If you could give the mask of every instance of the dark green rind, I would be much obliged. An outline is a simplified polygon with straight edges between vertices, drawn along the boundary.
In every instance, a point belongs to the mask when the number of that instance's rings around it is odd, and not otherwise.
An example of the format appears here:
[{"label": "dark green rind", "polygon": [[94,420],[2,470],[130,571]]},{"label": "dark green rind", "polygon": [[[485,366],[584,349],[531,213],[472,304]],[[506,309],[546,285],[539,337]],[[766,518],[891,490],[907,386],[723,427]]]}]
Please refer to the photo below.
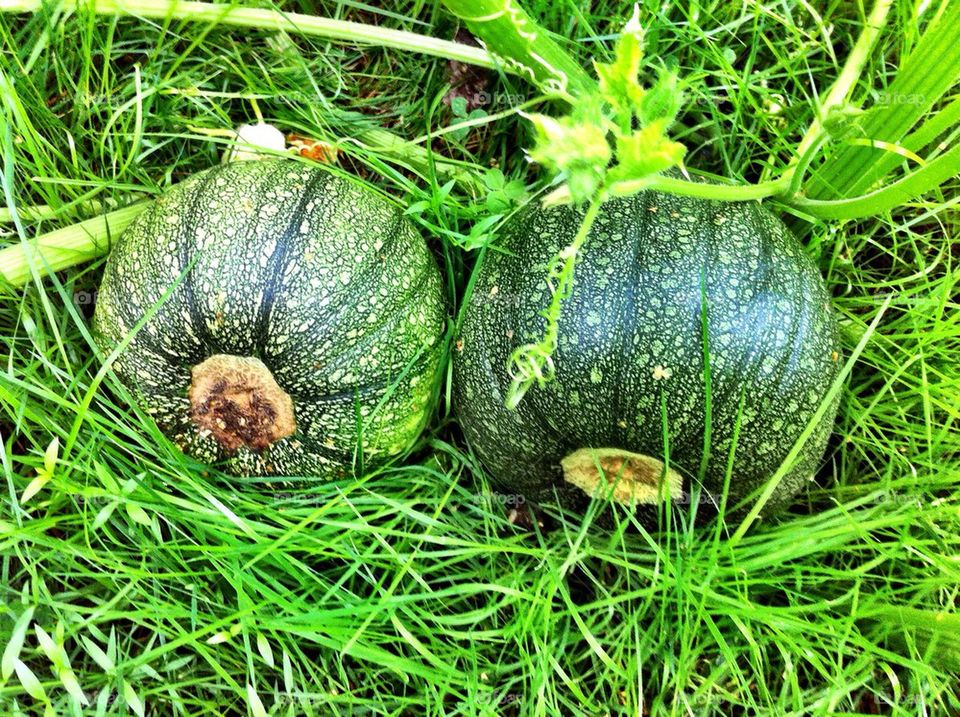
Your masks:
[{"label": "dark green rind", "polygon": [[[649,192],[604,204],[576,267],[573,295],[562,305],[555,379],[545,387],[531,387],[515,411],[504,406],[510,380],[505,367],[513,348],[541,337],[545,323],[540,313],[550,299],[545,279],[551,258],[573,239],[583,215],[569,208],[527,209],[506,226],[496,246],[487,251],[464,316],[454,361],[454,402],[468,443],[503,487],[538,501],[551,501],[556,491],[567,508],[582,509],[588,500],[582,491],[563,482],[559,460],[580,447],[619,448],[660,458],[664,456],[661,391],[668,419],[670,464],[686,477],[685,491],[699,477],[706,419],[701,306],[706,297],[712,408],[710,454],[702,484],[708,503],[719,501],[742,394],[744,407],[727,505],[732,506],[764,483],[775,472],[817,409],[839,370],[837,326],[821,276],[784,224],[757,203],[720,203]],[[778,486],[765,512],[783,506],[815,472],[835,418],[835,404],[815,429],[793,469]],[[670,378],[657,378],[657,366],[670,370]]]},{"label": "dark green rind", "polygon": [[[322,169],[287,159],[229,163],[196,175],[171,189],[127,229],[111,253],[98,297],[93,326],[98,345],[107,353],[117,346],[172,285],[181,282],[112,366],[166,434],[187,453],[239,475],[333,476],[349,474],[360,444],[366,466],[403,451],[416,439],[426,419],[440,362],[445,314],[439,271],[423,239],[393,204]],[[244,448],[228,455],[212,437],[202,437],[190,419],[187,396],[192,367],[216,352],[260,358],[293,400],[298,430],[260,453]]]}]

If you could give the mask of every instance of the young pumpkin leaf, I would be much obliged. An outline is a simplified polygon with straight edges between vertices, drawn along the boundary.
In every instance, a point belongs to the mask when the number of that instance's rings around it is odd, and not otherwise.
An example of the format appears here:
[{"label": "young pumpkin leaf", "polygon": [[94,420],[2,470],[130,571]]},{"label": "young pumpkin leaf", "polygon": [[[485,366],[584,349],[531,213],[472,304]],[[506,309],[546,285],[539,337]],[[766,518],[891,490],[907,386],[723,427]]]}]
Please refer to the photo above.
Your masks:
[{"label": "young pumpkin leaf", "polygon": [[643,60],[643,31],[639,21],[639,7],[635,4],[633,15],[624,27],[616,44],[615,58],[612,63],[593,63],[599,82],[600,95],[611,105],[619,122],[624,130],[629,131],[631,117],[640,115],[642,104],[646,93],[639,83],[638,79]]},{"label": "young pumpkin leaf", "polygon": [[574,203],[581,203],[589,200],[601,186],[612,153],[607,137],[607,130],[603,127],[598,105],[594,104],[592,108],[582,110],[571,116],[558,119],[542,114],[525,115],[533,124],[537,137],[535,147],[529,151],[530,159],[556,173],[561,173],[565,175]]},{"label": "young pumpkin leaf", "polygon": [[636,114],[638,120],[643,126],[659,123],[664,131],[670,127],[675,120],[683,104],[684,96],[677,74],[666,69],[662,69],[655,84],[645,91]]},{"label": "young pumpkin leaf", "polygon": [[665,120],[660,119],[628,135],[617,138],[617,156],[620,163],[609,172],[611,181],[624,181],[655,174],[681,163],[686,150],[682,144],[670,140],[665,133]]}]

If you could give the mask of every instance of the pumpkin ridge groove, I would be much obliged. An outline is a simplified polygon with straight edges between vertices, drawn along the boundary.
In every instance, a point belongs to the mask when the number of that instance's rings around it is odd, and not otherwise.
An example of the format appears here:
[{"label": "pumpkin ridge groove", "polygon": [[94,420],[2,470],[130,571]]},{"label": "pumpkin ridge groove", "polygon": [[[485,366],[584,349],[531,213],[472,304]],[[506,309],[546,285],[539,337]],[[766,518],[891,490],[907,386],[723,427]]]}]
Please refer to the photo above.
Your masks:
[{"label": "pumpkin ridge groove", "polygon": [[402,227],[405,219],[403,213],[395,205],[394,208],[393,224],[387,232],[387,239],[381,249],[382,252],[386,252],[388,247],[398,241],[398,235],[401,233],[397,230]]},{"label": "pumpkin ridge groove", "polygon": [[[760,263],[758,269],[758,276],[751,277],[754,287],[754,294],[753,303],[759,302],[766,297],[775,296],[775,277],[771,267],[772,261],[768,247],[763,246],[761,250]],[[753,385],[758,381],[760,368],[758,357],[762,354],[764,334],[758,333],[758,337],[745,353],[743,364],[748,367],[746,373],[749,384]],[[759,214],[748,206],[744,208],[751,231],[756,236],[766,235],[769,229],[761,223]],[[769,326],[770,312],[765,310],[762,319],[764,328]],[[720,246],[713,246],[712,253],[720,251]]]},{"label": "pumpkin ridge groove", "polygon": [[[797,340],[807,333],[801,330],[809,325],[809,307],[801,305],[797,311],[798,315],[791,316],[790,327],[793,339],[790,343],[794,350],[789,352],[787,360],[779,365],[776,377],[778,388],[783,388],[784,378],[788,368],[794,373],[795,363],[800,353]],[[762,256],[763,277],[762,282],[766,294],[777,295],[777,279],[774,269],[774,265],[769,247],[763,246],[765,252]],[[762,215],[752,208],[748,213],[752,228],[758,235],[768,232],[769,228],[764,225]],[[757,357],[762,351],[756,346],[750,352],[748,365],[752,366],[751,380],[757,380],[760,372],[760,361]],[[798,287],[792,282],[783,287],[786,291],[781,293],[795,294]],[[767,311],[766,323],[769,328],[771,316]],[[779,236],[785,242],[791,237]]]},{"label": "pumpkin ridge groove", "polygon": [[192,266],[195,244],[194,240],[189,235],[190,230],[202,214],[199,205],[207,188],[211,186],[211,180],[221,173],[227,165],[219,165],[207,170],[211,173],[203,178],[203,183],[198,185],[196,192],[188,199],[184,214],[188,220],[179,224],[176,241],[181,259],[181,270],[188,269],[182,283],[185,294],[186,304],[191,316],[191,324],[205,353],[205,358],[218,353],[224,353],[219,343],[214,341],[212,334],[207,325],[196,296],[195,267]]},{"label": "pumpkin ridge groove", "polygon": [[[302,220],[304,209],[321,183],[325,183],[328,178],[326,174],[314,171],[291,213],[291,217],[285,228],[277,237],[277,245],[269,259],[265,274],[268,278],[264,288],[262,301],[257,313],[258,323],[252,337],[255,346],[254,355],[261,358],[266,356],[265,345],[268,340],[270,323],[279,283],[283,275],[290,252],[290,245],[295,230]],[[275,172],[268,175],[272,179],[274,174],[281,174],[285,168],[278,163]]]},{"label": "pumpkin ridge groove", "polygon": [[[620,305],[620,320],[617,325],[621,328],[619,352],[617,359],[619,364],[616,378],[619,384],[629,380],[629,371],[625,371],[622,362],[622,358],[630,356],[629,344],[637,322],[637,313],[640,309],[637,304],[638,264],[641,257],[641,242],[632,241],[630,251],[630,265],[631,281],[626,284],[627,288]],[[632,220],[636,220],[639,215],[649,211],[648,207],[652,205],[652,196],[645,192],[642,196],[642,204],[638,211],[634,204],[624,203],[624,208]],[[616,415],[629,423],[633,421],[633,417],[627,418],[626,401],[627,391],[619,391],[616,396]]]},{"label": "pumpkin ridge groove", "polygon": [[[350,318],[334,301],[331,304],[313,317],[315,323],[325,325],[330,333],[335,334],[342,329],[339,325]],[[378,270],[378,265],[370,263],[363,267],[362,271],[350,279],[351,284],[363,284],[364,282],[375,281]],[[269,360],[275,362],[282,362],[288,360],[288,355],[283,352],[269,354],[264,348],[264,360]],[[393,232],[404,225],[404,216],[398,211],[394,211],[394,222],[389,231]],[[430,276],[433,257],[427,252],[427,260],[423,262],[422,276]],[[415,282],[411,282],[411,287],[407,294],[414,295],[419,291]],[[388,241],[393,242],[399,241],[399,238],[392,233],[388,237]],[[381,251],[385,251],[387,244],[385,243]],[[269,343],[269,334],[265,338]],[[283,272],[278,273],[282,277]]]},{"label": "pumpkin ridge groove", "polygon": [[315,368],[319,370],[335,370],[342,367],[342,363],[355,355],[357,351],[368,348],[386,329],[395,328],[398,320],[402,321],[406,316],[404,309],[409,308],[410,300],[420,292],[420,282],[427,280],[430,274],[431,264],[424,263],[422,270],[410,280],[410,289],[401,295],[398,301],[391,306],[391,311],[386,314],[387,320],[380,322],[374,330],[343,353],[336,357],[337,360],[328,362]]}]

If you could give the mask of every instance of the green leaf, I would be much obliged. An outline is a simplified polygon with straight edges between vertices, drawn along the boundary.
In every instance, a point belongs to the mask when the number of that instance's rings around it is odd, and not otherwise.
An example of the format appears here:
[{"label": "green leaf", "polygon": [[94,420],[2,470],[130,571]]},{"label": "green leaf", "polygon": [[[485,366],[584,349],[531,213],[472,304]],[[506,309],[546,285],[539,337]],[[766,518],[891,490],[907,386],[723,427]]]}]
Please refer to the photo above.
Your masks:
[{"label": "green leaf", "polygon": [[268,666],[274,667],[275,663],[272,650],[269,642],[265,636],[261,633],[257,633],[256,638],[256,642],[258,651]]},{"label": "green leaf", "polygon": [[66,655],[61,647],[54,642],[53,640],[40,625],[35,625],[34,630],[41,649],[53,665],[56,672],[68,666],[68,661]]},{"label": "green leaf", "polygon": [[661,70],[656,83],[645,92],[640,102],[636,115],[641,124],[646,125],[662,121],[664,128],[668,128],[675,120],[682,106],[683,100],[683,93],[680,87],[676,73],[665,69]]},{"label": "green leaf", "polygon": [[482,247],[488,242],[490,237],[488,230],[504,218],[499,214],[494,214],[474,223],[471,227],[471,230],[464,244],[464,248],[470,250]]},{"label": "green leaf", "polygon": [[66,690],[74,700],[85,706],[89,705],[88,699],[82,690],[74,673],[69,667],[60,671],[58,675],[61,682]]},{"label": "green leaf", "polygon": [[27,693],[36,700],[47,702],[47,695],[42,685],[36,676],[25,663],[18,659],[14,659],[14,669],[22,686]]},{"label": "green leaf", "polygon": [[430,203],[426,200],[421,200],[407,206],[403,213],[406,215],[418,215],[429,209]]},{"label": "green leaf", "polygon": [[467,102],[465,98],[461,96],[455,96],[450,100],[450,105],[452,113],[455,117],[464,118],[467,116]]},{"label": "green leaf", "polygon": [[41,491],[46,484],[50,481],[51,477],[49,473],[41,471],[26,487],[20,497],[20,503],[25,504]]},{"label": "green leaf", "polygon": [[108,706],[112,700],[113,692],[110,686],[104,686],[98,695],[96,705],[96,711],[95,713],[97,717],[101,717],[106,715]]},{"label": "green leaf", "polygon": [[822,123],[823,128],[833,140],[840,141],[847,140],[853,137],[864,137],[864,131],[861,120],[864,111],[846,104],[838,107],[831,107]]},{"label": "green leaf", "polygon": [[549,169],[566,175],[574,203],[590,200],[602,183],[611,155],[611,150],[606,131],[599,122],[591,121],[575,116],[557,119],[541,114],[531,114],[526,117],[533,123],[537,136],[536,145],[529,153],[531,159]]},{"label": "green leaf", "polygon": [[614,109],[619,124],[624,128],[628,128],[632,117],[640,107],[645,92],[639,83],[639,74],[643,59],[643,31],[639,22],[639,7],[635,4],[633,15],[622,30],[615,47],[615,60],[611,63],[594,63],[601,95]]},{"label": "green leaf", "polygon": [[231,635],[226,631],[220,631],[213,634],[206,640],[206,644],[211,645],[216,645],[224,643],[231,639]]},{"label": "green leaf", "polygon": [[122,680],[122,687],[124,699],[129,709],[135,713],[139,717],[144,717],[145,713],[145,708],[143,703],[133,686],[127,680]]},{"label": "green leaf", "polygon": [[3,653],[2,660],[0,663],[0,674],[4,683],[13,673],[15,668],[15,663],[18,658],[22,647],[25,635],[36,607],[30,606],[22,613],[15,623],[9,639]]},{"label": "green leaf", "polygon": [[118,504],[118,501],[112,501],[100,509],[94,519],[91,525],[92,530],[96,531],[109,519]]},{"label": "green leaf", "polygon": [[248,683],[246,687],[248,702],[253,717],[267,717],[267,712],[253,685]]},{"label": "green leaf", "polygon": [[125,505],[126,510],[130,518],[135,522],[141,525],[150,526],[151,521],[145,510],[140,506],[134,503],[128,502]]},{"label": "green leaf", "polygon": [[505,177],[502,171],[498,168],[492,168],[484,172],[482,179],[486,187],[491,190],[503,189],[505,182]]},{"label": "green leaf", "polygon": [[291,693],[296,689],[297,685],[294,679],[291,660],[286,650],[284,650],[282,654],[282,667],[284,688],[287,693]]},{"label": "green leaf", "polygon": [[101,482],[108,491],[113,494],[120,494],[120,487],[113,476],[105,465],[99,462],[94,462],[95,471]]},{"label": "green leaf", "polygon": [[618,181],[643,178],[680,164],[685,152],[684,146],[669,139],[665,134],[665,120],[658,120],[626,136],[617,138],[617,154],[618,164],[611,172],[611,180]]},{"label": "green leaf", "polygon": [[86,650],[97,664],[106,672],[112,672],[115,668],[115,664],[103,650],[95,643],[87,637],[82,635],[80,639]]},{"label": "green leaf", "polygon": [[[468,125],[454,128],[450,131],[448,136],[455,141],[462,141],[468,136],[473,126]],[[480,108],[477,108],[462,116],[462,120],[467,122],[485,117],[487,115],[486,111]],[[464,98],[456,98],[461,100]]]},{"label": "green leaf", "polygon": [[508,182],[503,181],[501,173],[501,181],[498,187],[490,187],[490,191],[485,201],[487,212],[491,214],[501,214],[506,212],[526,195],[526,190],[522,181],[515,179]]},{"label": "green leaf", "polygon": [[506,184],[503,189],[504,195],[512,202],[516,202],[522,199],[526,194],[526,188],[523,182],[519,179],[513,179]]},{"label": "green leaf", "polygon": [[49,444],[44,455],[44,470],[48,476],[52,475],[54,470],[60,447],[59,437],[54,437]]}]

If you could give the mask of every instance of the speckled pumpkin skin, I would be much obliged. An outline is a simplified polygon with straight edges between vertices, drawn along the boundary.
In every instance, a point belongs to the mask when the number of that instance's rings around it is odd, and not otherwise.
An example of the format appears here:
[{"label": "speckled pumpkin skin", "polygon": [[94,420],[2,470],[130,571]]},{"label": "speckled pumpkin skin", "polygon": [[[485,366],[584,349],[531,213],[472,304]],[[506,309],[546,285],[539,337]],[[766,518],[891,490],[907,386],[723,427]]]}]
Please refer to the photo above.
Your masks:
[{"label": "speckled pumpkin skin", "polygon": [[[706,425],[702,307],[705,303],[711,384],[711,436],[698,517],[708,517],[721,497],[741,396],[743,412],[727,506],[731,506],[764,483],[777,469],[822,401],[839,369],[838,329],[821,276],[783,222],[756,203],[718,203],[649,192],[604,204],[577,263],[572,296],[562,305],[555,379],[544,387],[531,387],[515,411],[503,406],[510,380],[505,366],[513,348],[540,338],[546,323],[539,313],[551,301],[545,279],[552,256],[572,241],[583,216],[570,208],[530,209],[517,215],[486,254],[465,312],[454,358],[454,398],[467,442],[504,489],[537,501],[553,501],[555,494],[569,509],[582,510],[589,500],[584,491],[563,481],[560,459],[580,448],[618,448],[663,459],[663,403],[667,414],[670,465],[684,476],[685,495],[700,475]],[[815,472],[836,416],[834,404],[814,430],[793,470],[781,481],[765,512],[784,505]],[[657,508],[643,505],[637,510],[645,520],[655,515]]]},{"label": "speckled pumpkin skin", "polygon": [[[361,444],[365,466],[405,450],[418,435],[427,416],[439,365],[445,314],[439,271],[423,239],[393,204],[322,169],[291,160],[262,160],[232,163],[207,170],[173,187],[125,231],[110,256],[98,298],[93,325],[95,339],[104,352],[112,351],[155,306],[159,306],[114,362],[113,369],[163,431],[186,452],[236,475],[338,476],[351,474]],[[190,421],[187,394],[193,367],[215,353],[259,358],[293,400],[297,431],[259,452],[244,447],[228,452]]]}]

